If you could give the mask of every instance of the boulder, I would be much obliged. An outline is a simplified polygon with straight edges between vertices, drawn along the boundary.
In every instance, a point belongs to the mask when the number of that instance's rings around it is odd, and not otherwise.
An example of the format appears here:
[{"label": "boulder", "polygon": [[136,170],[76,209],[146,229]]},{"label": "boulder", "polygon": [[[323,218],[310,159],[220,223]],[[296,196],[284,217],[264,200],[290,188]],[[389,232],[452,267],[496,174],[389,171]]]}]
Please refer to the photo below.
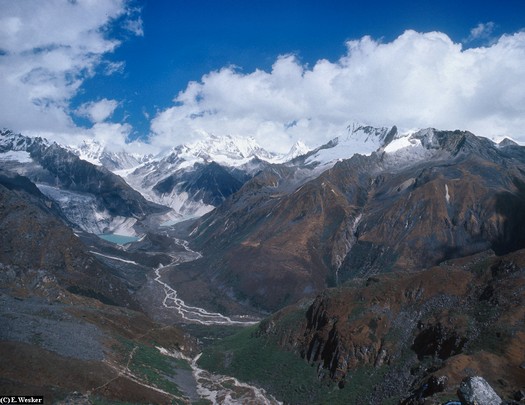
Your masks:
[{"label": "boulder", "polygon": [[492,388],[485,379],[479,376],[465,378],[461,383],[458,392],[458,396],[462,404],[467,405],[499,405],[503,402],[501,399]]}]

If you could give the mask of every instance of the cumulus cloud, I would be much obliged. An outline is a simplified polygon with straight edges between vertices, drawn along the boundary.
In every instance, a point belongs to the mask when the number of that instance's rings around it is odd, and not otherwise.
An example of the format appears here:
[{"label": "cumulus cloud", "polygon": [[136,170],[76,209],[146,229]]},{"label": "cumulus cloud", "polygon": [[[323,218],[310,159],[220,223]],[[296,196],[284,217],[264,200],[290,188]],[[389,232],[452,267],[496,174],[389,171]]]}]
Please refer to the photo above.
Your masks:
[{"label": "cumulus cloud", "polygon": [[159,149],[153,145],[150,144],[139,139],[128,143],[129,136],[133,129],[132,126],[126,123],[118,123],[105,122],[95,124],[89,131],[89,137],[93,137],[103,144],[109,151],[118,152],[124,150],[130,153],[136,153],[142,155],[152,154],[153,155],[159,153]]},{"label": "cumulus cloud", "polygon": [[88,102],[81,105],[75,112],[80,116],[85,117],[89,119],[94,123],[100,123],[107,120],[111,116],[118,105],[118,102],[115,100],[103,99],[96,102]]},{"label": "cumulus cloud", "polygon": [[503,36],[489,47],[464,49],[460,43],[454,43],[446,34],[437,32],[421,33],[408,30],[390,43],[382,43],[367,36],[347,43],[347,53],[335,62],[320,60],[311,67],[303,65],[294,55],[285,55],[278,58],[268,72],[259,70],[246,74],[231,66],[204,75],[199,82],[192,82],[175,97],[173,106],[158,113],[151,123],[153,143],[160,146],[181,143],[191,137],[197,138],[209,133],[254,136],[264,147],[284,152],[296,139],[302,139],[313,147],[345,133],[348,125],[355,121],[379,126],[396,125],[401,128],[432,127],[443,129],[466,129],[483,136],[506,135],[525,141],[525,32]]},{"label": "cumulus cloud", "polygon": [[[69,101],[78,91],[84,80],[93,75],[96,67],[103,62],[104,55],[113,51],[119,44],[118,40],[107,37],[107,27],[118,19],[130,30],[138,34],[142,30],[140,21],[134,23],[130,20],[136,13],[130,11],[126,0],[112,0],[102,1],[80,0],[73,1],[63,0],[20,0],[16,1],[0,0],[0,93],[4,95],[0,99],[0,125],[23,133],[46,133],[53,139],[84,132],[75,126],[70,116]],[[92,116],[95,122],[104,118],[103,104],[96,106]],[[122,63],[109,63],[106,70],[110,73],[122,68]],[[111,105],[106,103],[106,113]]]},{"label": "cumulus cloud", "polygon": [[[466,129],[483,136],[509,136],[525,143],[525,31],[492,40],[495,23],[487,22],[472,29],[469,41],[492,39],[490,46],[465,48],[440,32],[422,33],[407,31],[391,42],[383,42],[367,37],[347,42],[347,52],[336,61],[320,60],[310,67],[291,54],[279,56],[269,71],[257,70],[247,74],[232,66],[205,74],[200,80],[191,82],[175,97],[173,105],[159,112],[151,121],[151,142],[156,147],[173,146],[211,133],[252,136],[270,150],[285,152],[299,138],[313,147],[346,133],[348,125],[357,122],[380,126],[397,125],[401,128],[432,127],[444,129]],[[89,102],[72,112],[69,104],[84,82],[97,71],[108,75],[123,71],[126,63],[103,60],[120,45],[110,28],[117,22],[126,35],[144,35],[140,11],[127,0],[45,0],[0,0],[0,94],[0,126],[29,134],[35,133],[67,143],[86,135],[123,146],[132,130],[129,124],[108,122],[120,101],[105,99]],[[94,125],[87,129],[77,127],[70,116],[76,113],[89,118]]]},{"label": "cumulus cloud", "polygon": [[96,122],[93,126],[89,131],[93,136],[96,139],[108,148],[108,149],[117,151],[122,149],[123,145],[125,145],[128,136],[132,129],[129,124],[114,123],[100,122]]}]

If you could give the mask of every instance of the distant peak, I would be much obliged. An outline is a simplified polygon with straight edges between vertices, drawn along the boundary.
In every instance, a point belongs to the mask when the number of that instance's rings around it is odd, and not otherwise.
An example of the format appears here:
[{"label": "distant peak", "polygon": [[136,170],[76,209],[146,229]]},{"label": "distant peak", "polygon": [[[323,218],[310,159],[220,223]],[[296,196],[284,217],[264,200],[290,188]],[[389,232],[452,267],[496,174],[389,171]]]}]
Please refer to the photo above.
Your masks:
[{"label": "distant peak", "polygon": [[295,143],[291,148],[289,152],[285,156],[290,160],[296,157],[307,154],[311,149],[305,143],[300,140],[299,140],[295,142]]},{"label": "distant peak", "polygon": [[30,146],[36,144],[42,145],[46,147],[52,145],[47,139],[40,137],[32,137],[23,135],[19,133],[15,133],[10,130],[5,129],[0,132],[0,146],[2,149],[18,151],[26,150]]},{"label": "distant peak", "polygon": [[338,141],[347,140],[355,140],[363,142],[372,142],[374,143],[379,142],[379,144],[386,144],[392,140],[397,134],[397,126],[387,127],[374,127],[369,125],[365,125],[354,123],[347,127],[348,133],[345,139],[341,139]]},{"label": "distant peak", "polygon": [[500,147],[515,146],[519,146],[519,144],[513,140],[509,138],[505,138],[499,142],[498,145]]},{"label": "distant peak", "polygon": [[261,147],[253,137],[244,137],[232,135],[222,135],[208,134],[201,139],[182,145],[171,150],[173,154],[186,160],[191,160],[195,158],[202,159],[206,161],[213,161],[230,166],[234,166],[245,163],[250,159],[257,158],[263,160],[270,160],[275,156]]}]

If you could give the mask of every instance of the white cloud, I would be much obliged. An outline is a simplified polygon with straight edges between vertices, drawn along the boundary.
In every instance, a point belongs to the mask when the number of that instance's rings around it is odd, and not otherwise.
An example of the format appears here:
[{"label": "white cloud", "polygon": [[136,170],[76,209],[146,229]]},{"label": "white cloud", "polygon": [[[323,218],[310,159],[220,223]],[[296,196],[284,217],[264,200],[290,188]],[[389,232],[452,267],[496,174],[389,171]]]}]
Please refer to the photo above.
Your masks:
[{"label": "white cloud", "polygon": [[124,61],[114,62],[105,61],[103,64],[104,66],[104,73],[106,76],[110,76],[115,73],[123,73],[125,66],[126,65]]},{"label": "white cloud", "polygon": [[[139,34],[141,29],[141,20],[133,24],[130,19],[136,13],[129,11],[128,0],[107,0],[103,1],[83,0],[0,0],[0,94],[0,126],[26,133],[47,133],[51,139],[73,136],[84,131],[75,126],[70,116],[69,102],[78,91],[84,80],[93,75],[96,67],[103,62],[104,55],[113,51],[119,44],[118,40],[107,37],[108,26],[116,21]],[[104,111],[103,105],[93,105],[93,121],[101,121],[111,105],[106,103]],[[123,64],[107,63],[107,74],[122,68]]]},{"label": "white cloud", "polygon": [[124,26],[126,29],[132,33],[137,36],[142,36],[144,35],[142,18],[139,16],[138,18],[125,20],[127,21],[126,22]]},{"label": "white cloud", "polygon": [[160,152],[155,146],[145,143],[140,140],[136,140],[130,143],[127,143],[130,135],[133,129],[131,125],[124,123],[100,122],[94,124],[93,127],[78,134],[79,139],[94,138],[111,151],[118,152],[124,150],[130,153],[147,154],[154,154]]},{"label": "white cloud", "polygon": [[470,42],[478,40],[483,40],[490,39],[493,33],[495,26],[494,22],[489,22],[485,23],[480,23],[475,27],[470,30],[470,35],[464,42]]},{"label": "white cloud", "polygon": [[111,150],[121,150],[124,145],[126,144],[126,140],[132,129],[129,124],[112,123],[98,122],[100,123],[95,123],[89,132],[96,139]]},{"label": "white cloud", "polygon": [[[263,146],[276,151],[285,151],[299,138],[312,146],[316,146],[346,132],[346,126],[355,121],[381,126],[397,124],[400,128],[429,127],[448,129],[466,129],[488,137],[506,135],[525,143],[525,32],[502,36],[488,46],[465,49],[442,32],[422,33],[407,31],[392,42],[385,43],[366,37],[347,43],[347,53],[336,61],[320,60],[312,66],[304,66],[292,55],[283,55],[276,60],[270,71],[257,70],[246,74],[231,66],[204,75],[200,81],[191,82],[176,96],[173,106],[159,112],[151,122],[152,142],[156,147],[171,146],[211,133],[254,136]],[[111,25],[117,23],[130,35],[144,35],[138,8],[132,8],[127,0],[0,0],[0,95],[0,126],[29,134],[34,133],[65,142],[87,135],[122,146],[133,129],[127,124],[107,123],[119,101],[104,99],[84,104],[77,112],[89,118],[94,124],[91,129],[78,128],[71,119],[70,101],[78,92],[85,80],[95,74],[97,66],[105,75],[123,71],[125,63],[103,60],[120,42],[109,36]],[[476,26],[471,33],[472,40],[491,38],[495,25],[490,22]]]},{"label": "white cloud", "polygon": [[178,144],[206,133],[252,135],[264,146],[274,150],[285,151],[296,139],[302,139],[314,147],[336,136],[344,134],[348,125],[354,121],[381,126],[397,124],[399,128],[434,127],[441,129],[466,129],[483,136],[506,135],[525,141],[525,32],[503,36],[490,47],[463,49],[461,44],[453,42],[447,35],[438,32],[422,33],[407,31],[392,42],[382,43],[367,37],[347,42],[348,53],[335,62],[320,59],[313,67],[303,66],[292,54],[277,58],[270,72],[258,70],[245,74],[232,67],[208,73],[198,82],[192,82],[175,98],[173,106],[159,113],[152,121],[152,142],[158,146]]},{"label": "white cloud", "polygon": [[100,123],[106,121],[112,115],[114,111],[118,106],[119,103],[115,100],[109,100],[105,98],[101,100],[96,102],[91,102],[85,103],[79,107],[76,111],[78,115],[86,117],[94,123]]}]

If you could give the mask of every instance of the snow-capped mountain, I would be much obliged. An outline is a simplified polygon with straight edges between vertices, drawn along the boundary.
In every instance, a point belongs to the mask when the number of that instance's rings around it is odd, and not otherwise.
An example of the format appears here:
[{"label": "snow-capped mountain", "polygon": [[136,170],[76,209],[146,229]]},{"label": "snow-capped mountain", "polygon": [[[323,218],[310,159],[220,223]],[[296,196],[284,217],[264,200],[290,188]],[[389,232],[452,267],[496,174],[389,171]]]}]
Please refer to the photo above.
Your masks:
[{"label": "snow-capped mountain", "polygon": [[[63,160],[76,167],[92,167],[94,171],[102,173],[103,168],[120,176],[134,189],[147,199],[173,209],[172,216],[182,218],[204,215],[218,205],[231,194],[235,192],[256,173],[268,165],[282,163],[308,152],[308,148],[301,142],[296,143],[287,154],[279,155],[266,151],[252,138],[210,135],[207,139],[177,146],[156,156],[131,154],[124,151],[114,152],[98,141],[86,140],[75,146],[61,146],[41,138],[31,138],[5,130],[0,138],[0,162],[6,167],[35,181],[44,193],[59,203],[71,221],[89,232],[100,233],[106,231],[133,232],[131,227],[135,221],[134,216],[122,215],[107,209],[100,201],[100,196],[92,195],[75,182],[63,184],[57,173],[64,171]],[[49,160],[54,153],[56,161]],[[44,156],[47,166],[43,167]],[[100,168],[95,170],[91,165]]]},{"label": "snow-capped mountain", "polygon": [[[112,152],[99,142],[87,139],[79,145],[64,148],[40,138],[30,138],[12,133],[0,139],[0,161],[17,166],[16,171],[23,175],[29,173],[36,179],[44,193],[60,203],[69,214],[70,219],[84,229],[94,232],[122,228],[129,232],[134,221],[133,216],[113,214],[98,203],[100,196],[92,196],[86,200],[85,195],[75,195],[85,191],[71,186],[64,187],[53,183],[58,176],[42,170],[40,159],[43,151],[54,150],[61,156],[65,153],[78,157],[80,162],[86,162],[109,170],[121,177],[147,200],[172,208],[172,217],[183,219],[203,215],[219,205],[256,174],[268,168],[284,164],[288,169],[276,172],[283,176],[279,181],[282,187],[297,187],[332,167],[339,161],[350,158],[356,154],[367,155],[374,153],[382,154],[381,164],[385,167],[399,166],[434,156],[438,147],[430,129],[400,135],[395,126],[378,128],[354,124],[348,127],[347,133],[311,151],[304,143],[298,141],[287,154],[278,155],[265,150],[253,138],[211,135],[205,139],[174,147],[154,157],[150,155],[142,156],[125,152]],[[90,215],[83,212],[90,207]],[[35,171],[41,174],[35,178]]]},{"label": "snow-capped mountain", "polygon": [[183,217],[199,216],[211,210],[240,188],[253,175],[268,165],[286,162],[300,155],[308,152],[308,148],[301,142],[296,143],[286,155],[279,155],[269,152],[263,148],[252,138],[210,135],[207,139],[174,147],[169,151],[147,161],[132,170],[115,171],[120,175],[134,188],[140,192],[149,200],[168,206]]},{"label": "snow-capped mountain", "polygon": [[254,139],[250,137],[245,138],[230,136],[221,136],[211,135],[206,139],[183,145],[172,150],[178,153],[178,155],[188,161],[195,159],[201,159],[205,161],[214,161],[219,164],[227,166],[238,166],[254,158],[258,158],[264,160],[270,160],[276,156],[260,147]]},{"label": "snow-capped mountain", "polygon": [[131,154],[123,150],[116,152],[111,151],[103,144],[96,140],[86,139],[81,144],[73,146],[68,146],[68,148],[81,159],[98,166],[103,166],[109,170],[114,172],[120,170],[130,169],[150,159],[153,156],[149,155]]},{"label": "snow-capped mountain", "polygon": [[133,225],[138,221],[153,213],[165,212],[167,209],[144,199],[142,195],[131,188],[123,179],[100,166],[96,166],[80,158],[70,150],[55,143],[51,143],[42,138],[32,138],[2,130],[0,134],[0,162],[3,169],[26,177],[34,183],[42,193],[57,203],[68,220],[85,231],[98,234],[116,231],[127,234],[134,234]]},{"label": "snow-capped mountain", "polygon": [[300,156],[306,155],[310,152],[311,148],[310,148],[303,142],[299,140],[292,147],[288,153],[279,157],[274,158],[270,161],[273,163],[285,163],[290,161]]},{"label": "snow-capped mountain", "polygon": [[323,170],[327,169],[332,166],[338,161],[352,157],[356,153],[364,155],[369,155],[392,141],[398,134],[397,127],[394,126],[390,128],[386,127],[377,128],[369,126],[355,125],[348,126],[348,131],[346,135],[334,139],[322,146],[309,153],[303,161],[307,165],[315,166]]},{"label": "snow-capped mountain", "polygon": [[136,190],[149,200],[172,208],[182,218],[199,216],[209,212],[231,194],[237,191],[244,182],[263,169],[273,164],[284,164],[295,169],[296,173],[290,180],[295,183],[300,183],[315,177],[341,160],[350,158],[356,153],[368,155],[383,148],[400,135],[395,126],[377,128],[363,125],[353,124],[348,127],[347,133],[313,150],[300,141],[296,142],[288,153],[279,155],[265,150],[252,137],[224,136],[210,135],[205,139],[177,146],[154,157],[142,157],[125,153],[108,152],[103,145],[94,141],[86,141],[73,150],[81,158],[94,164],[101,165],[121,176]]},{"label": "snow-capped mountain", "polygon": [[[310,178],[317,176],[322,172],[334,166],[337,162],[348,159],[357,154],[367,156],[374,154],[381,156],[381,163],[384,169],[400,168],[430,158],[437,160],[441,154],[444,158],[448,158],[450,150],[458,145],[445,145],[444,140],[437,135],[440,131],[431,128],[421,129],[403,133],[399,133],[396,126],[378,128],[367,126],[352,125],[348,127],[348,133],[344,136],[335,138],[326,144],[319,147],[290,161],[287,165],[310,169]],[[500,147],[517,144],[509,140],[505,140],[500,143]],[[485,138],[479,138],[487,142],[497,145]]]},{"label": "snow-capped mountain", "polygon": [[173,156],[180,160],[184,160],[188,166],[194,163],[210,162],[212,161],[226,167],[236,167],[244,165],[254,159],[261,160],[270,163],[284,163],[300,155],[308,153],[310,149],[301,141],[296,142],[287,154],[278,154],[270,152],[260,146],[253,137],[244,137],[228,135],[218,136],[211,134],[205,139],[177,146],[166,153],[162,153],[155,159],[169,159],[173,160]]}]

